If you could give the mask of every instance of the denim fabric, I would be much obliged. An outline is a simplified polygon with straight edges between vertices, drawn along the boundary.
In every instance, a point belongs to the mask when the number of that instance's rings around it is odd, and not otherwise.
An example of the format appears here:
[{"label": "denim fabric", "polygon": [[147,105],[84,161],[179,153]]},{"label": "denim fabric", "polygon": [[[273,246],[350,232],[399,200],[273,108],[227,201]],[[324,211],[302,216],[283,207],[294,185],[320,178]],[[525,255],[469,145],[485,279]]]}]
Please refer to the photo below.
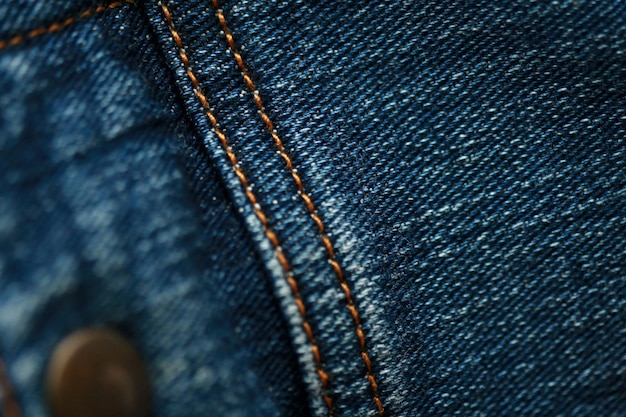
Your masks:
[{"label": "denim fabric", "polygon": [[[0,51],[0,182],[0,347],[26,416],[45,416],[40,376],[53,343],[78,326],[107,323],[125,332],[143,352],[155,384],[155,415],[330,416],[420,416],[623,416],[626,410],[626,4],[617,0],[561,1],[306,1],[210,0],[144,0],[80,20],[57,33],[46,34]],[[103,3],[24,0],[0,4],[0,40]],[[28,4],[36,13],[19,13]]]},{"label": "denim fabric", "polygon": [[[279,131],[295,157],[306,185],[335,241],[361,310],[386,413],[395,416],[436,415],[519,415],[605,416],[626,414],[626,174],[625,169],[626,83],[626,5],[618,1],[506,2],[289,2],[225,1],[223,7]],[[348,380],[365,376],[351,332],[329,320],[326,310],[313,318],[327,362],[339,357],[332,385],[339,415],[376,415],[363,386]],[[335,298],[315,281],[329,274],[321,262],[303,272],[303,282],[314,284],[307,295],[310,304]],[[340,299],[335,299],[332,310],[348,315]],[[287,244],[292,258],[304,250]]]},{"label": "denim fabric", "polygon": [[[247,232],[214,169],[197,146],[170,73],[154,41],[144,14],[138,6],[127,5],[76,21],[59,32],[43,35],[0,51],[0,297],[0,350],[24,417],[48,416],[43,378],[50,353],[61,338],[84,326],[107,326],[119,330],[135,344],[144,359],[152,379],[155,416],[259,416],[306,415],[306,401],[286,327]],[[60,8],[64,18],[91,8],[95,3],[46,2],[35,2],[33,18],[7,20],[3,16],[24,15],[24,8],[2,3],[0,24],[12,35],[57,22]]]}]

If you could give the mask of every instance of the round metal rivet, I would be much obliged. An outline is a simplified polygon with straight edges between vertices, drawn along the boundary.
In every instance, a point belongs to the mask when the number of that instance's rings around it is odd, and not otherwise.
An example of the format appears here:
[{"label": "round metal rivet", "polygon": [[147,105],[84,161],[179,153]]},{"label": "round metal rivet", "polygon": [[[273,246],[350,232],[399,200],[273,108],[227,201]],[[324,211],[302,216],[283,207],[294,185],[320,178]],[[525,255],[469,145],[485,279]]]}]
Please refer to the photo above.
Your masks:
[{"label": "round metal rivet", "polygon": [[70,334],[58,344],[50,358],[47,375],[48,392],[51,410],[56,417],[148,417],[150,413],[150,386],[146,370],[140,357],[129,341],[114,331],[105,329],[83,329]]}]

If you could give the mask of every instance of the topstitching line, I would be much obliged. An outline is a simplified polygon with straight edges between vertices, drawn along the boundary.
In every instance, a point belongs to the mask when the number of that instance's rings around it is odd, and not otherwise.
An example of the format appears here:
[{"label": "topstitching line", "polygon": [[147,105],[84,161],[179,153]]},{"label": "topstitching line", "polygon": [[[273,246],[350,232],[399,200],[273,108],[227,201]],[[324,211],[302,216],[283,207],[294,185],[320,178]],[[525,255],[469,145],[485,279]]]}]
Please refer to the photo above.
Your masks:
[{"label": "topstitching line", "polygon": [[302,322],[302,326],[307,337],[316,365],[316,371],[322,387],[322,398],[328,409],[328,416],[333,417],[333,402],[328,393],[330,379],[328,374],[324,369],[319,348],[312,329],[308,321],[306,308],[302,299],[297,281],[290,263],[284,253],[277,235],[270,226],[268,219],[260,204],[244,171],[240,165],[236,155],[230,145],[227,136],[221,128],[216,117],[211,109],[208,101],[191,66],[181,38],[173,22],[172,16],[167,6],[160,0],[158,4],[161,8],[166,20],[171,35],[177,47],[180,58],[186,73],[193,86],[194,95],[198,98],[215,134],[218,138],[244,190],[246,196],[263,228],[264,234],[274,247],[274,253],[284,272],[286,280],[292,292]]},{"label": "topstitching line", "polygon": [[80,19],[86,18],[99,13],[127,4],[134,4],[134,0],[121,0],[119,1],[114,1],[105,5],[98,6],[94,8],[86,10],[76,15],[50,25],[37,28],[23,34],[19,34],[5,40],[0,40],[0,50],[13,46],[19,45],[25,41],[39,36],[44,34],[57,32],[65,28]]},{"label": "topstitching line", "polygon": [[295,167],[291,157],[284,147],[283,143],[265,109],[260,93],[250,75],[246,64],[237,47],[232,34],[228,26],[224,13],[219,4],[219,0],[212,0],[213,5],[217,10],[216,14],[220,23],[230,49],[241,72],[244,82],[253,95],[254,100],[258,108],[260,116],[271,136],[280,155],[284,160],[296,185],[299,194],[317,227],[320,237],[328,255],[329,261],[338,279],[341,288],[346,298],[346,304],[355,325],[355,332],[359,341],[361,357],[365,365],[367,378],[370,385],[379,416],[384,416],[384,408],[378,392],[378,385],[372,370],[372,362],[367,349],[365,334],[362,327],[360,314],[354,302],[351,288],[348,284],[342,267],[337,259],[334,246],[326,231],[325,225],[320,217],[313,201],[306,191],[301,177]]}]

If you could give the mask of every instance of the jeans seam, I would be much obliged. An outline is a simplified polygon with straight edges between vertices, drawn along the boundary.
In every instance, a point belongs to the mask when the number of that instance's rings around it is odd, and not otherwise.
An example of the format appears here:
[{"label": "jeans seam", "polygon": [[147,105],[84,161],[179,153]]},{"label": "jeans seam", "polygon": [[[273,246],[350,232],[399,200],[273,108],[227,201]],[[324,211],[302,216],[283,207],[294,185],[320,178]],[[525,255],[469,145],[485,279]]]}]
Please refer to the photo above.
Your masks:
[{"label": "jeans seam", "polygon": [[345,297],[347,308],[353,320],[356,334],[359,344],[360,354],[366,369],[366,375],[371,388],[373,397],[379,416],[384,416],[384,408],[378,392],[378,385],[372,369],[372,361],[368,352],[365,334],[363,330],[360,314],[354,302],[352,290],[348,284],[343,269],[336,256],[334,245],[326,231],[326,227],[312,199],[305,189],[301,176],[296,168],[290,155],[284,147],[283,142],[266,110],[260,93],[250,74],[247,66],[234,40],[223,11],[220,7],[219,0],[211,0],[216,11],[216,15],[219,21],[230,50],[239,68],[245,84],[252,94],[260,117],[271,136],[279,154],[284,160],[298,191],[298,193],[305,205],[317,227],[320,238],[328,256],[328,261],[331,265]]},{"label": "jeans seam", "polygon": [[16,394],[7,372],[6,366],[2,358],[0,358],[0,394],[2,415],[6,417],[20,417],[22,416],[20,407],[16,398]]},{"label": "jeans seam", "polygon": [[26,41],[37,37],[46,34],[57,32],[69,26],[78,20],[90,17],[96,14],[128,4],[134,4],[134,0],[118,0],[86,10],[80,13],[57,22],[46,26],[42,26],[24,33],[15,35],[5,40],[0,40],[0,50],[10,47],[18,45]]},{"label": "jeans seam", "polygon": [[328,409],[328,416],[333,417],[333,401],[328,394],[330,378],[323,365],[319,348],[314,334],[307,317],[307,311],[302,299],[297,281],[291,265],[284,253],[277,234],[273,230],[266,215],[257,198],[243,169],[240,165],[227,137],[210,107],[209,103],[191,66],[181,38],[173,22],[172,16],[165,2],[159,1],[158,3],[165,17],[168,28],[176,46],[184,69],[193,86],[194,95],[198,98],[206,116],[210,123],[213,131],[222,145],[249,202],[252,206],[255,215],[262,225],[264,234],[274,248],[274,253],[283,270],[285,278],[292,292],[296,306],[302,321],[302,326],[306,334],[316,365],[316,371],[322,386],[322,397]]}]

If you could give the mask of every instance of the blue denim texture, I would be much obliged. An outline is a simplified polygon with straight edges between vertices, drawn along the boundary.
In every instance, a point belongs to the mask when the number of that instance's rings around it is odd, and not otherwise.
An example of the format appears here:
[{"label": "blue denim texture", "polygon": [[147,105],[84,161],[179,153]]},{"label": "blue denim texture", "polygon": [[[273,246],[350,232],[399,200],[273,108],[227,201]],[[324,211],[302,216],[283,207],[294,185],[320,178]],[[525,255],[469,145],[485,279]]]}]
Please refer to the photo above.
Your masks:
[{"label": "blue denim texture", "polygon": [[[624,416],[626,405],[626,4],[619,1],[338,1],[225,0],[219,6],[255,85],[334,247],[359,314],[368,355],[386,416]],[[66,29],[0,51],[0,182],[0,347],[26,416],[46,416],[40,377],[53,344],[74,328],[94,324],[112,325],[126,333],[142,351],[155,382],[155,416],[204,415],[262,416],[330,415],[324,397],[331,398],[333,416],[379,416],[352,315],[318,228],[247,87],[211,0],[145,0],[81,20]],[[6,38],[101,3],[24,1],[0,6],[0,32]],[[264,225],[246,193],[252,189],[299,285],[295,295]],[[230,145],[225,149],[197,93],[202,92]],[[325,389],[304,323],[310,327],[329,381]],[[232,151],[251,186],[244,190],[228,154]],[[21,14],[22,2],[36,13]]]},{"label": "blue denim texture", "polygon": [[[248,234],[214,169],[199,149],[169,72],[140,7],[128,5],[79,20],[58,33],[44,35],[0,52],[0,190],[0,350],[25,417],[47,416],[44,377],[47,360],[57,342],[72,331],[85,326],[106,326],[118,329],[136,345],[145,360],[154,385],[154,416],[205,416],[209,413],[231,416],[304,415],[306,403],[286,327]],[[38,2],[34,20],[22,23],[25,31],[60,19],[51,12],[67,6],[69,2]],[[95,3],[73,4],[69,16],[93,7]],[[278,379],[285,387],[276,388],[267,380]]]}]

